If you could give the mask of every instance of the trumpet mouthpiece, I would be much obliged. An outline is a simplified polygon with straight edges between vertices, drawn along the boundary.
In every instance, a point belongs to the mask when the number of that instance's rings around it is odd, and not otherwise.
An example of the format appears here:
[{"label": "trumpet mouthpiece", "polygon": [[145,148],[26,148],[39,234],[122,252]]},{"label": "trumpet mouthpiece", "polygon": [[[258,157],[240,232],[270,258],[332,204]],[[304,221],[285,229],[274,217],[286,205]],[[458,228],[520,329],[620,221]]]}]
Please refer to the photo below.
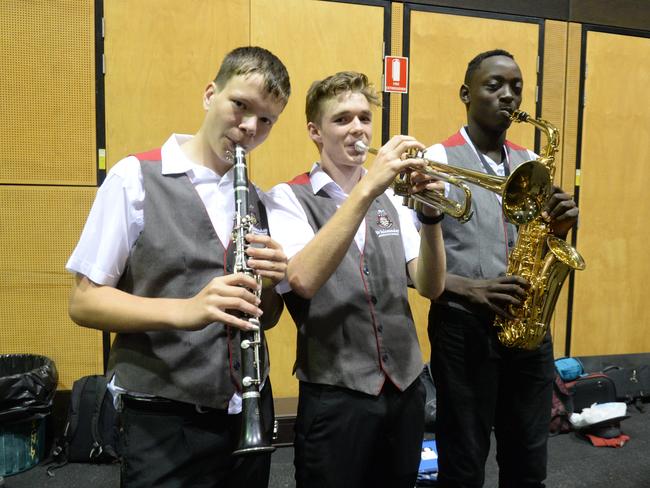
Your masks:
[{"label": "trumpet mouthpiece", "polygon": [[355,142],[354,146],[358,153],[364,153],[368,152],[369,148],[368,147],[363,141],[359,140]]}]

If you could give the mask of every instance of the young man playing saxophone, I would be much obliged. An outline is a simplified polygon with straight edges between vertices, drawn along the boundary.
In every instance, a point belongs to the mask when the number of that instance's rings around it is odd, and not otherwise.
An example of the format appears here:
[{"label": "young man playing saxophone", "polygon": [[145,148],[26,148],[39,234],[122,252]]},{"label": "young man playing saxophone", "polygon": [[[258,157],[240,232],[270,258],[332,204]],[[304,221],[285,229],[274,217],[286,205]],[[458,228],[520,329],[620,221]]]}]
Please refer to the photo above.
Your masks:
[{"label": "young man playing saxophone", "polygon": [[[307,129],[321,156],[309,172],[272,189],[273,203],[269,210],[270,227],[288,254],[288,285],[283,296],[298,329],[296,371],[300,386],[295,445],[295,474],[298,488],[384,487],[413,488],[417,476],[423,435],[424,390],[419,379],[423,364],[407,298],[407,282],[410,278],[420,293],[432,299],[438,296],[444,285],[445,258],[439,223],[441,218],[437,210],[426,208],[420,214],[424,225],[418,235],[407,208],[391,201],[392,191],[385,191],[397,174],[408,168],[422,166],[423,161],[404,157],[408,150],[424,147],[409,136],[394,136],[379,151],[367,173],[363,166],[367,154],[354,146],[359,141],[369,146],[372,136],[372,105],[378,105],[378,96],[362,73],[342,72],[311,84],[306,101]],[[429,183],[429,188],[442,190],[442,182]]]},{"label": "young man playing saxophone", "polygon": [[[116,333],[109,360],[112,392],[119,398],[122,450],[121,486],[128,488],[149,487],[267,487],[269,477],[270,454],[235,459],[232,454],[239,437],[241,418],[239,329],[248,330],[253,326],[239,315],[261,317],[262,327],[274,326],[283,307],[272,286],[285,276],[286,258],[280,245],[268,236],[263,197],[249,184],[250,211],[258,218],[257,230],[246,238],[257,246],[248,247],[249,265],[269,282],[258,300],[256,279],[243,273],[232,274],[235,256],[230,242],[235,206],[233,191],[233,155],[237,144],[249,152],[265,140],[289,99],[290,85],[287,69],[275,55],[260,47],[243,47],[227,54],[215,79],[208,84],[203,95],[205,118],[196,136],[173,134],[161,149],[119,161],[101,186],[80,240],[66,267],[77,275],[70,299],[70,315],[79,325]],[[272,430],[273,410],[267,360],[263,365],[261,401],[266,431]]]},{"label": "young man playing saxophone", "polygon": [[[436,441],[439,453],[439,472],[438,483],[441,487],[478,488],[483,486],[485,464],[489,451],[491,431],[495,427],[500,488],[540,488],[546,476],[547,446],[554,368],[550,333],[537,350],[529,351],[506,348],[499,343],[493,321],[496,314],[510,318],[509,305],[519,306],[530,284],[520,276],[505,276],[509,254],[517,239],[515,226],[504,221],[499,195],[471,185],[474,215],[465,225],[447,218],[442,225],[447,257],[447,274],[444,294],[431,305],[429,317],[429,336],[431,343],[431,367],[436,387],[437,403]],[[508,141],[506,137],[511,115],[521,104],[523,81],[521,71],[511,55],[500,49],[479,54],[469,64],[459,96],[467,109],[467,126],[445,141],[427,149],[427,158],[452,165],[502,176],[524,161],[536,158],[533,153]],[[571,196],[556,187],[546,209],[554,234],[562,239],[577,221],[578,209]]]}]

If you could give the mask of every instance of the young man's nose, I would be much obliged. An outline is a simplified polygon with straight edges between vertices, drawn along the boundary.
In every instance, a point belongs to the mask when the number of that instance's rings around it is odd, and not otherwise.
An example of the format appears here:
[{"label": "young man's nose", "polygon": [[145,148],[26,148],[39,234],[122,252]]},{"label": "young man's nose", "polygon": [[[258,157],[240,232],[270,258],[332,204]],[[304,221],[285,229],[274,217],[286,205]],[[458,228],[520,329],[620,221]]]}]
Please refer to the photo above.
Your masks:
[{"label": "young man's nose", "polygon": [[251,115],[249,116],[244,116],[239,124],[239,128],[246,133],[247,136],[251,137],[255,136],[257,130],[258,120],[256,116]]},{"label": "young man's nose", "polygon": [[514,99],[515,95],[514,90],[510,87],[508,85],[504,85],[504,87],[503,87],[499,98],[503,101],[511,101]]},{"label": "young man's nose", "polygon": [[363,125],[358,117],[355,117],[351,122],[351,126],[350,131],[353,133],[359,133],[363,131]]}]

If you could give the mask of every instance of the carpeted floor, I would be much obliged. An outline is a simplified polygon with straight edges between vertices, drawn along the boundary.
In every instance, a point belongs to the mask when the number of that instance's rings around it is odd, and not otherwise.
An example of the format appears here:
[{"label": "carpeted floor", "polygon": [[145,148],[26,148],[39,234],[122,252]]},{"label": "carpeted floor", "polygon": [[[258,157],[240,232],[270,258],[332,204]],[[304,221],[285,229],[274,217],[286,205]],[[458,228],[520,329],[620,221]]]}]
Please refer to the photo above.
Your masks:
[{"label": "carpeted floor", "polygon": [[[552,437],[549,441],[548,488],[650,488],[650,405],[645,405],[649,408],[647,413],[639,413],[632,407],[627,408],[631,418],[622,421],[621,430],[632,438],[623,448],[595,448],[572,433]],[[117,488],[119,484],[119,469],[117,465],[99,466],[84,464],[70,464],[57,471],[54,478],[49,478],[43,466],[39,465],[23,473],[5,478],[4,488]],[[293,477],[293,451],[291,447],[282,447],[277,449],[273,456],[270,488],[295,488]],[[497,470],[493,449],[488,462],[485,487],[496,487],[497,479]]]}]

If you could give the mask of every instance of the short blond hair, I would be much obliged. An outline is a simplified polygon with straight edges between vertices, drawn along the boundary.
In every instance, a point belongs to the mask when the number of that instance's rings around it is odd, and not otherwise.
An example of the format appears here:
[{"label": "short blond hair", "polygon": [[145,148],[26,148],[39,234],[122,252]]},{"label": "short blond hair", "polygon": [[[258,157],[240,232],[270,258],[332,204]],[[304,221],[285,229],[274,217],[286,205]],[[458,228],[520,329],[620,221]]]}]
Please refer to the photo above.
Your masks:
[{"label": "short blond hair", "polygon": [[306,100],[306,116],[307,122],[320,123],[323,113],[323,106],[324,102],[345,92],[358,92],[364,95],[370,104],[376,106],[380,106],[380,99],[378,94],[374,87],[368,80],[367,76],[362,73],[351,71],[343,71],[335,74],[324,79],[313,82],[307,93]]}]

